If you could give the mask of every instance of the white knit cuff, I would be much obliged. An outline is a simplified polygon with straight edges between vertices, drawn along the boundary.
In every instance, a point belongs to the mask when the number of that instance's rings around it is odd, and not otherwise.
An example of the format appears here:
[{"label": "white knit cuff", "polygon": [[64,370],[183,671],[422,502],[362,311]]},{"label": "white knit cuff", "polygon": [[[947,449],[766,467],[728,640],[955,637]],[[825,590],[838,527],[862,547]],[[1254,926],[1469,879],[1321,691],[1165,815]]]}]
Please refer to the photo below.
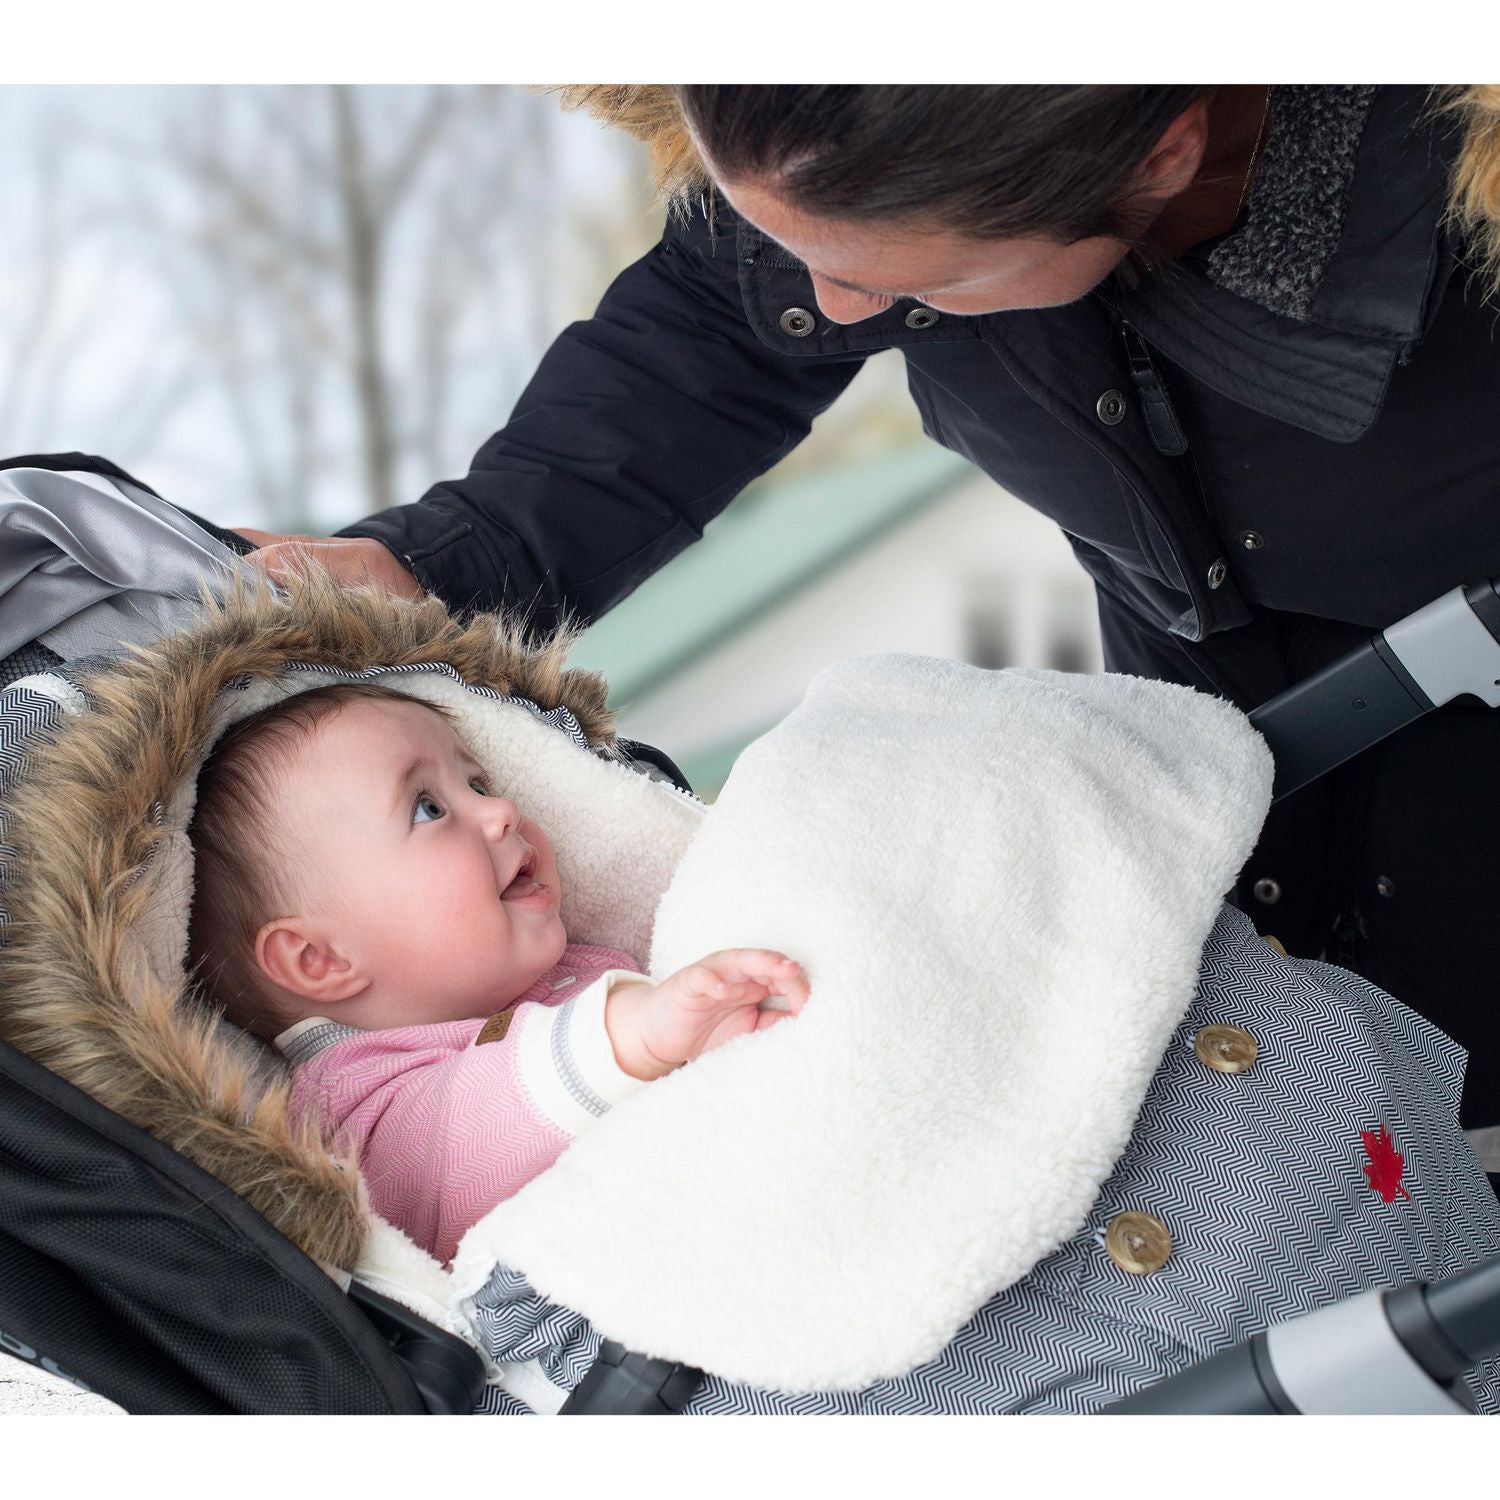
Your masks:
[{"label": "white knit cuff", "polygon": [[521,1079],[539,1108],[557,1127],[572,1137],[578,1135],[611,1107],[643,1084],[619,1068],[605,1025],[605,1007],[611,985],[621,981],[648,982],[643,975],[625,970],[608,970],[579,994],[557,1006],[534,1006],[520,1037],[518,1060]]}]

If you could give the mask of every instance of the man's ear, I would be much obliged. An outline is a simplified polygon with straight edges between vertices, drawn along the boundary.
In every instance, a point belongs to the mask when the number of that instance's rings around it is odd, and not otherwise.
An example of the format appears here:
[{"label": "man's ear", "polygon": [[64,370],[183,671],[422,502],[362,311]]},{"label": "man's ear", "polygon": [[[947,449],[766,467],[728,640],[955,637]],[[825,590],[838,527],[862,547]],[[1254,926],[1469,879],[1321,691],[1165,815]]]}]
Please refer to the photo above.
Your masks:
[{"label": "man's ear", "polygon": [[283,989],[306,1000],[324,1005],[353,998],[368,988],[370,980],[315,919],[288,917],[268,921],[257,934],[254,946],[255,959],[264,976]]},{"label": "man's ear", "polygon": [[1202,163],[1208,142],[1208,106],[1201,98],[1189,105],[1169,124],[1145,159],[1132,176],[1127,192],[1130,197],[1170,199],[1184,190],[1194,179]]}]

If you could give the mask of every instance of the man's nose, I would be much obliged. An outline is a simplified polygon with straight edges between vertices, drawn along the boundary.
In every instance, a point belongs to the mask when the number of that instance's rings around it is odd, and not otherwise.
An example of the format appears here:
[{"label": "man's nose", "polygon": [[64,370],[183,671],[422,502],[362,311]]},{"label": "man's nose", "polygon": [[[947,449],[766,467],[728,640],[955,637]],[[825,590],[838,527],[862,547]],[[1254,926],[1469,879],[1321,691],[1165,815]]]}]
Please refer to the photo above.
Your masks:
[{"label": "man's nose", "polygon": [[877,315],[890,305],[890,299],[839,286],[813,274],[811,278],[819,309],[830,321],[840,324],[851,324]]}]

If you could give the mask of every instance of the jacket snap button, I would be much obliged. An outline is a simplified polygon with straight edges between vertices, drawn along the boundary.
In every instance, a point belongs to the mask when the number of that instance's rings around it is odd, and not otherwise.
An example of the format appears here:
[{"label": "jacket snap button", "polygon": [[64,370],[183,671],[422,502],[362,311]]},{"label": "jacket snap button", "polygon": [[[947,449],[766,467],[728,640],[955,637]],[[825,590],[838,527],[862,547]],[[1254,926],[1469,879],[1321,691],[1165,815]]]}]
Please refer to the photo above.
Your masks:
[{"label": "jacket snap button", "polygon": [[939,320],[938,312],[926,307],[917,307],[907,313],[904,320],[907,327],[918,330],[926,329],[935,325]]},{"label": "jacket snap button", "polygon": [[1107,1226],[1104,1238],[1105,1248],[1111,1259],[1122,1269],[1133,1274],[1147,1274],[1160,1269],[1170,1256],[1172,1244],[1170,1235],[1165,1225],[1153,1216],[1136,1212],[1124,1212],[1114,1217]]},{"label": "jacket snap button", "polygon": [[1216,590],[1222,586],[1226,579],[1228,570],[1224,559],[1220,558],[1215,560],[1208,569],[1206,579],[1209,590]]},{"label": "jacket snap button", "polygon": [[1258,1046],[1252,1035],[1239,1027],[1224,1025],[1210,1025],[1197,1031],[1193,1039],[1193,1049],[1199,1060],[1209,1068],[1225,1074],[1240,1074],[1249,1069],[1257,1057]]},{"label": "jacket snap button", "polygon": [[1258,550],[1264,546],[1264,538],[1259,534],[1251,529],[1242,533],[1240,538],[1244,548],[1249,551]]},{"label": "jacket snap button", "polygon": [[781,329],[791,336],[800,338],[808,336],[815,331],[815,318],[809,310],[799,307],[785,309],[779,320]]},{"label": "jacket snap button", "polygon": [[1100,421],[1109,426],[1117,425],[1124,418],[1127,408],[1126,399],[1120,391],[1112,389],[1101,394],[1096,404],[1096,412]]},{"label": "jacket snap button", "polygon": [[1272,878],[1261,878],[1256,881],[1251,890],[1255,899],[1263,904],[1269,905],[1274,904],[1281,898],[1282,889],[1278,881]]}]

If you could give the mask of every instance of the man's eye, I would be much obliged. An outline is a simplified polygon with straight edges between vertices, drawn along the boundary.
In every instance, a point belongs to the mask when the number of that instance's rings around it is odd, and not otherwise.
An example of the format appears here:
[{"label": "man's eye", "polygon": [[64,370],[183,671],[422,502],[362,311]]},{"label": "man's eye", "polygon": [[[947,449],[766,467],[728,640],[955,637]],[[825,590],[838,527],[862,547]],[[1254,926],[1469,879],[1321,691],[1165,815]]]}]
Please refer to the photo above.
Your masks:
[{"label": "man's eye", "polygon": [[412,822],[417,823],[440,820],[445,814],[445,810],[439,802],[428,793],[420,793],[413,804]]}]

